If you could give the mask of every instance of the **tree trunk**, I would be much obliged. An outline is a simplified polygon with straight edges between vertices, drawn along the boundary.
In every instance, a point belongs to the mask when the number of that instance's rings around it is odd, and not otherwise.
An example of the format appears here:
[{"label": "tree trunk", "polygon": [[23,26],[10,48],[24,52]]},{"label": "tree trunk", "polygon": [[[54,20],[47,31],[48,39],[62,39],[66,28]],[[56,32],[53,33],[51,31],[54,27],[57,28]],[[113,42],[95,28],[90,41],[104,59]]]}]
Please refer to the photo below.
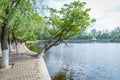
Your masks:
[{"label": "tree trunk", "polygon": [[40,54],[42,56],[46,53],[46,49],[43,49]]},{"label": "tree trunk", "polygon": [[53,42],[54,39],[55,38],[51,39],[46,43],[48,44],[45,44],[45,45],[41,52],[38,53],[34,56],[39,57],[37,56],[42,55],[43,57],[44,53],[46,53],[51,47],[59,45],[61,42],[62,41],[58,39],[54,41]]},{"label": "tree trunk", "polygon": [[13,52],[12,51],[11,39],[10,38],[8,34],[8,43],[9,49],[9,53]]},{"label": "tree trunk", "polygon": [[52,37],[45,45],[41,52],[38,53],[34,56],[39,57],[37,56],[42,55],[43,57],[44,53],[46,53],[51,47],[59,45],[61,42],[65,43],[67,46],[67,44],[63,39],[62,41],[59,37],[59,35],[56,35]]},{"label": "tree trunk", "polygon": [[45,51],[47,51],[44,47],[40,52],[35,55],[35,57],[39,57],[40,55],[42,56],[45,55],[43,54],[47,52]]},{"label": "tree trunk", "polygon": [[12,36],[15,44],[16,54],[19,54],[18,47],[17,39],[15,37],[14,30],[12,30]]},{"label": "tree trunk", "polygon": [[12,48],[11,41],[8,46],[9,46],[9,53],[12,53]]},{"label": "tree trunk", "polygon": [[38,57],[40,54],[41,56],[45,55],[45,53],[54,45],[50,45],[49,44],[45,45],[43,49],[38,53],[34,56]]},{"label": "tree trunk", "polygon": [[1,44],[2,56],[2,66],[3,68],[8,66],[9,64],[9,56],[8,43],[8,27],[7,29],[5,22],[2,28],[2,34],[1,38],[2,36],[1,40]]},{"label": "tree trunk", "polygon": [[16,39],[15,38],[15,42],[16,54],[19,54],[18,48],[18,44]]}]

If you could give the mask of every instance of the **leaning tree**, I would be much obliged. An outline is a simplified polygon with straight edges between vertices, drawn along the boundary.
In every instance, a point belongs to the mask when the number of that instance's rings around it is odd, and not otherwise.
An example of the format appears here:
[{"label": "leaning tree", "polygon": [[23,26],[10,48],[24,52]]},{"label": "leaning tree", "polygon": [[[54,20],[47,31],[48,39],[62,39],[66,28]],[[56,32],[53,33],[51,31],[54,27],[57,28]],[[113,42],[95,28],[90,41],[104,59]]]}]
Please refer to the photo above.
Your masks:
[{"label": "leaning tree", "polygon": [[57,10],[53,8],[49,8],[51,14],[49,15],[51,16],[44,17],[47,19],[45,20],[47,25],[48,25],[49,32],[51,37],[50,38],[45,44],[45,46],[43,48],[36,56],[39,56],[41,54],[43,55],[45,52],[53,46],[56,46],[60,44],[60,43],[64,43],[66,44],[65,40],[64,42],[65,39],[74,37],[78,32],[82,32],[83,31],[90,25],[91,25],[91,23],[95,22],[95,19],[91,19],[89,14],[88,13],[91,9],[89,8],[85,9],[84,7],[86,3],[85,2],[75,1],[69,4],[64,4],[64,6],[59,10]]}]

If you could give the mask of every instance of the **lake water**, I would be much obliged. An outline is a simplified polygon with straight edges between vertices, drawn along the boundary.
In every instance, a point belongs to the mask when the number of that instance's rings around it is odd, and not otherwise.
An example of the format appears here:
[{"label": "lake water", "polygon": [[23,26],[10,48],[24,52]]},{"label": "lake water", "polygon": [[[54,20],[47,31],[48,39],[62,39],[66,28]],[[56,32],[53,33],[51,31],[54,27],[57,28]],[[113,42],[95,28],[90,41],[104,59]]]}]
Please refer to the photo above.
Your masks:
[{"label": "lake water", "polygon": [[48,53],[44,56],[47,67],[50,74],[53,80],[120,80],[120,43],[72,43],[74,44],[70,43],[72,44],[68,44],[68,46],[62,44],[56,47],[54,47],[48,51]]}]

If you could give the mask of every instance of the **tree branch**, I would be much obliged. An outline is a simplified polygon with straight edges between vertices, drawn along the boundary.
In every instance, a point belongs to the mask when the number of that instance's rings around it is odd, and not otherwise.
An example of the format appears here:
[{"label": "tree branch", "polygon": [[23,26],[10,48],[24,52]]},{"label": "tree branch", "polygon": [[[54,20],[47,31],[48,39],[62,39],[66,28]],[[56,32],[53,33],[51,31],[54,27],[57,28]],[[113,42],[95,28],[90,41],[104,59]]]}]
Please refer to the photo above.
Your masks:
[{"label": "tree branch", "polygon": [[67,46],[68,46],[67,42],[63,40],[61,41]]},{"label": "tree branch", "polygon": [[1,15],[0,16],[1,19],[5,19],[5,17]]}]

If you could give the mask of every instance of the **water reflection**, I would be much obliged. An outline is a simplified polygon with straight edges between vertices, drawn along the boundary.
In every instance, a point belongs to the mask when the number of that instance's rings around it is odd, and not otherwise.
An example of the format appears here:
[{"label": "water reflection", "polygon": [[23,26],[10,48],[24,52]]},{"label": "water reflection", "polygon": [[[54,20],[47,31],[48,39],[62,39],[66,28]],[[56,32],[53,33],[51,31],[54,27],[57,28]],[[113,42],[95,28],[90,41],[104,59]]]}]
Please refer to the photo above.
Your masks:
[{"label": "water reflection", "polygon": [[48,51],[48,53],[44,56],[50,75],[51,75],[53,80],[119,80],[120,78],[120,53],[119,55],[120,49],[120,44],[118,43],[84,43],[80,44],[69,44],[69,46],[66,46],[62,44],[60,46],[54,47]]}]

